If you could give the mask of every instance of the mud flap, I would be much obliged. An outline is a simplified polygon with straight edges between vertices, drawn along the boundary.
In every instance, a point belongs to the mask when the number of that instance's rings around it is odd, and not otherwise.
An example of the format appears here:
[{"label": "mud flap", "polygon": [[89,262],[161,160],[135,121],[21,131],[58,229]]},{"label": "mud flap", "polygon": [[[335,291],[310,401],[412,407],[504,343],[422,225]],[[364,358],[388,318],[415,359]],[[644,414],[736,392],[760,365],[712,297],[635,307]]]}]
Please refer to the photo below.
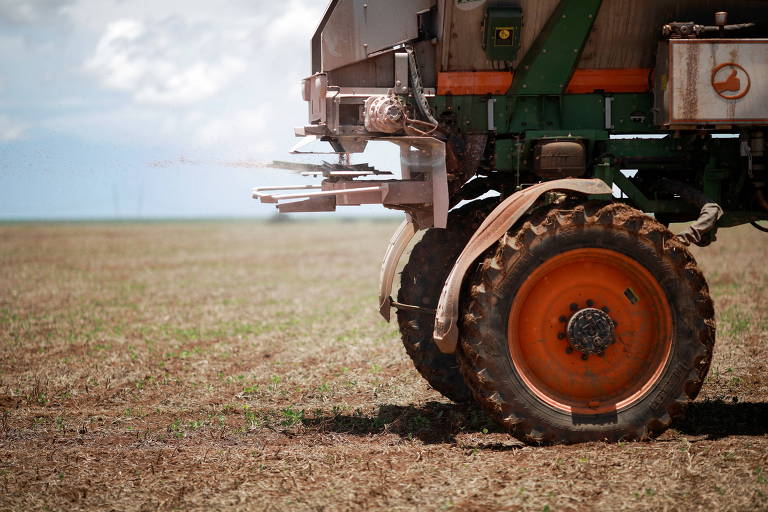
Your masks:
[{"label": "mud flap", "polygon": [[455,352],[458,339],[458,325],[459,305],[461,286],[468,270],[475,260],[487,249],[501,238],[537,201],[540,196],[549,191],[561,190],[575,192],[587,195],[598,195],[611,194],[611,187],[599,179],[578,179],[571,178],[543,182],[511,195],[491,212],[472,237],[454,265],[443,288],[438,306],[433,337],[441,352],[449,354]]},{"label": "mud flap", "polygon": [[400,225],[392,237],[381,266],[380,277],[380,287],[379,295],[380,313],[388,323],[391,318],[391,304],[392,300],[391,293],[394,277],[397,265],[405,249],[416,232],[416,228],[410,217],[406,215],[406,218]]}]

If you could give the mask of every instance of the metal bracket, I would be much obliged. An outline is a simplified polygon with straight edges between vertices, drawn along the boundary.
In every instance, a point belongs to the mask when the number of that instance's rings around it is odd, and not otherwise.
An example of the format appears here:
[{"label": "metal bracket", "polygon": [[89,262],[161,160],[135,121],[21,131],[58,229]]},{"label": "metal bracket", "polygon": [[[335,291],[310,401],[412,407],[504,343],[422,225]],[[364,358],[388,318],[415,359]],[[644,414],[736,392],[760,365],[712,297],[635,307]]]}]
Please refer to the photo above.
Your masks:
[{"label": "metal bracket", "polygon": [[395,71],[395,78],[394,89],[396,94],[407,94],[409,91],[409,84],[408,75],[409,71],[408,54],[403,52],[394,54],[395,63],[394,67]]},{"label": "metal bracket", "polygon": [[615,97],[609,96],[605,97],[605,130],[612,130],[614,129],[612,109],[612,105]]},{"label": "metal bracket", "polygon": [[434,315],[437,311],[434,309],[428,308],[400,303],[396,301],[390,299],[390,303],[393,308],[400,310],[417,312],[429,315]]}]

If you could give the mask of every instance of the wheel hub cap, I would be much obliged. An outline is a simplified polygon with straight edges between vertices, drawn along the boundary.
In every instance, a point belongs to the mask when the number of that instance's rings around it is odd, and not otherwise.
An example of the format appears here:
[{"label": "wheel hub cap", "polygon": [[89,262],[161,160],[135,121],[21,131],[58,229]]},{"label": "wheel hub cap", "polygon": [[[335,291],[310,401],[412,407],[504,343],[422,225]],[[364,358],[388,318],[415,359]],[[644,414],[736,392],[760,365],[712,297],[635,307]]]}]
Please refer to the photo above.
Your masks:
[{"label": "wheel hub cap", "polygon": [[614,324],[608,314],[601,310],[594,308],[584,308],[574,314],[570,319],[567,326],[567,337],[571,347],[585,354],[602,354],[608,346],[615,343]]}]

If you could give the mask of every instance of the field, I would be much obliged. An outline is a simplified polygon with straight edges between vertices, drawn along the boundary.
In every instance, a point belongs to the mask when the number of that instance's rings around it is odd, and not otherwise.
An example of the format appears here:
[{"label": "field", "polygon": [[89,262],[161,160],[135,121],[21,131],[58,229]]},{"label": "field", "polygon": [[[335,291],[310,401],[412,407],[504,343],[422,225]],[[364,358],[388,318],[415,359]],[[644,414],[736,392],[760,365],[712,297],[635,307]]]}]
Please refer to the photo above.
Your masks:
[{"label": "field", "polygon": [[403,350],[395,326],[383,322],[377,312],[377,283],[380,260],[396,224],[388,222],[321,223],[181,222],[128,224],[8,224],[0,226],[0,510],[268,510],[315,511],[374,510],[768,510],[768,236],[748,227],[721,231],[715,246],[695,250],[717,306],[718,336],[711,372],[687,419],[652,442],[541,447],[525,446],[493,426],[480,412],[445,401],[419,378]]}]

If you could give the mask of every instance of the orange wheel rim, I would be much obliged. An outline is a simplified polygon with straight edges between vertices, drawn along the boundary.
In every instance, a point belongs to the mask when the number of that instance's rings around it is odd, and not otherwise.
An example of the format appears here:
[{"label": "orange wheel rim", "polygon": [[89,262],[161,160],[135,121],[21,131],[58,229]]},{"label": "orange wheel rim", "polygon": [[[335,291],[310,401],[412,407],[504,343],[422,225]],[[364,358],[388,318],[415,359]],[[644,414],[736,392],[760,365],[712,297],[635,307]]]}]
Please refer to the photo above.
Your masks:
[{"label": "orange wheel rim", "polygon": [[[646,395],[658,380],[669,358],[672,345],[672,314],[665,294],[658,282],[645,267],[630,257],[612,250],[588,248],[572,250],[558,255],[542,263],[524,282],[516,294],[510,312],[508,324],[508,345],[512,362],[519,376],[536,396],[550,406],[569,413],[590,415],[614,412],[629,406]],[[613,333],[606,335],[609,326]]]}]

